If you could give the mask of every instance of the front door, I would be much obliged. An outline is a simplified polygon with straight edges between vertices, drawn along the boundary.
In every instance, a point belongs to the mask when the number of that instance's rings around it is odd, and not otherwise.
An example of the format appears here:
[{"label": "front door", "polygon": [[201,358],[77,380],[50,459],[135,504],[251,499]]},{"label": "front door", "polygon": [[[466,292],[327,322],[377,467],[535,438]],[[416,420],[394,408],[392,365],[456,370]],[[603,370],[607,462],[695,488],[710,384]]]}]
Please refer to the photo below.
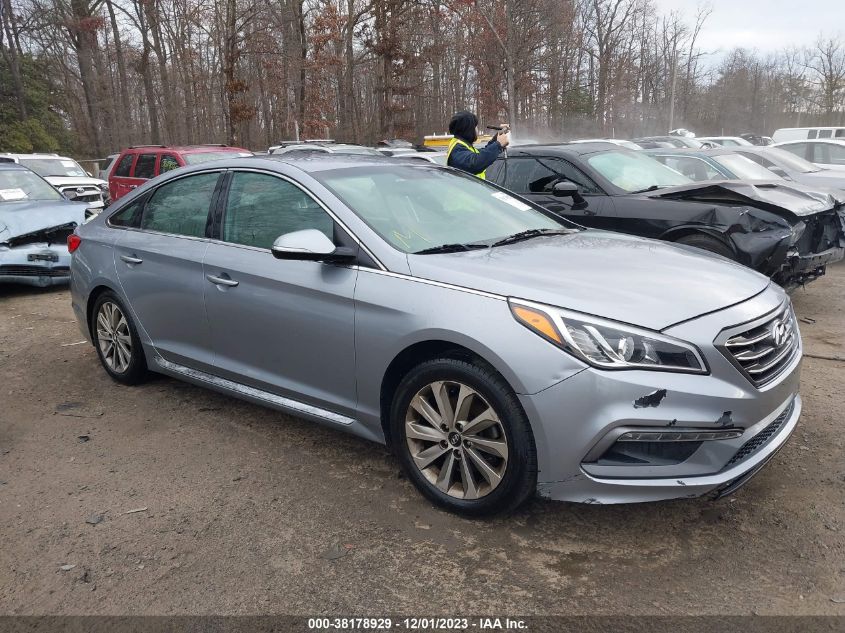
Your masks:
[{"label": "front door", "polygon": [[206,317],[203,293],[205,288],[202,261],[209,242],[206,237],[209,214],[220,171],[195,174],[162,184],[147,198],[142,210],[139,230],[123,230],[115,245],[115,263],[120,283],[139,324],[164,359],[186,366],[207,370],[212,368],[212,354],[208,322]]},{"label": "front door", "polygon": [[[497,161],[496,181],[514,192],[551,211],[583,226],[610,229],[615,223],[614,205],[612,198],[604,194],[590,178],[567,161],[556,157],[514,157]],[[563,181],[571,182],[577,185],[581,200],[577,200],[571,197],[558,197],[553,195],[554,184]]]},{"label": "front door", "polygon": [[210,244],[204,258],[205,298],[215,354],[215,373],[223,377],[351,417],[355,415],[356,395],[354,341],[354,290],[358,272],[354,267],[307,261],[276,260],[271,253],[270,246],[282,234],[304,229],[318,229],[334,240],[336,228],[333,219],[305,192],[290,181],[267,173],[234,171],[215,242]]}]

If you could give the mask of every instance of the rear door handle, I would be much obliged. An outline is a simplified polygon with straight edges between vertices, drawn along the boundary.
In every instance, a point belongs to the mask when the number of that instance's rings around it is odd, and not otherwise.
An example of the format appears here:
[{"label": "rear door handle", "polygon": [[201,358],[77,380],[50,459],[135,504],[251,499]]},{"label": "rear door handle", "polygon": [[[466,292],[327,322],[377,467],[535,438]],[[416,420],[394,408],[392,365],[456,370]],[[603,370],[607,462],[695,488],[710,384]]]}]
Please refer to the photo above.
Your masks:
[{"label": "rear door handle", "polygon": [[128,187],[130,190],[135,189],[139,186],[134,184],[133,185],[129,185]]},{"label": "rear door handle", "polygon": [[122,261],[126,262],[128,264],[139,264],[143,263],[143,259],[132,256],[126,255],[121,255],[120,257]]},{"label": "rear door handle", "polygon": [[207,280],[216,285],[231,287],[238,286],[239,282],[235,280],[225,277],[221,277],[208,274],[206,276]]}]

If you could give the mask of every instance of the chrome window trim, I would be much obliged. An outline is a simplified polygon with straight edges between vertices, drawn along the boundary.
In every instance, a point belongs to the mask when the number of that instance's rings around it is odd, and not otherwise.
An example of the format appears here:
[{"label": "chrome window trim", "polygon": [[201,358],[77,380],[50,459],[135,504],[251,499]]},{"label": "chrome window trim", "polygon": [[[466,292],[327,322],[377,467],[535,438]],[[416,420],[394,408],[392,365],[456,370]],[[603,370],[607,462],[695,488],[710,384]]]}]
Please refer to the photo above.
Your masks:
[{"label": "chrome window trim", "polygon": [[[290,183],[299,189],[313,200],[334,220],[383,271],[387,271],[387,268],[343,221],[307,187],[288,176],[274,171],[259,168],[241,167],[233,167],[226,170],[233,173],[244,172],[259,173],[275,177]],[[271,253],[271,249],[266,249],[244,245],[239,245],[235,243],[222,240],[212,239],[212,241],[228,245],[242,246],[264,252]],[[353,214],[355,212],[350,209]]]}]

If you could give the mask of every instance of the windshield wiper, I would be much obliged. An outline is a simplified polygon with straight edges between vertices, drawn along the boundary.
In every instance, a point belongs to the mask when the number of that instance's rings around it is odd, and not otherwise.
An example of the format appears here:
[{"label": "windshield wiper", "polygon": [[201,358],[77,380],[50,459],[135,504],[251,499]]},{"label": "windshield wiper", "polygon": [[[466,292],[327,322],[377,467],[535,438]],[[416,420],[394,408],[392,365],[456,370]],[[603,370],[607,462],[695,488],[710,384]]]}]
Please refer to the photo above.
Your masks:
[{"label": "windshield wiper", "polygon": [[545,228],[543,229],[531,229],[517,233],[502,239],[492,244],[493,247],[516,243],[537,237],[551,235],[563,235],[572,233],[573,229],[551,229]]},{"label": "windshield wiper", "polygon": [[487,248],[487,245],[470,243],[466,244],[460,243],[454,243],[452,244],[446,244],[421,250],[412,253],[418,255],[446,253],[460,252],[483,248]]},{"label": "windshield wiper", "polygon": [[649,192],[657,190],[661,188],[662,187],[657,185],[653,185],[646,188],[630,192],[630,194],[636,194]]}]

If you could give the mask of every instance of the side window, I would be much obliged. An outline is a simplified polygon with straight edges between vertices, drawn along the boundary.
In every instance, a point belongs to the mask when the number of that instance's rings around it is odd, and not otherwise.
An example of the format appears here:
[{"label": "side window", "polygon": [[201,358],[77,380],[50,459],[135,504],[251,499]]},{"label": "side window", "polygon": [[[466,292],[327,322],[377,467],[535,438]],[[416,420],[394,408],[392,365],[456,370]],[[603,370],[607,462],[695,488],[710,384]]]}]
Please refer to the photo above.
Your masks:
[{"label": "side window", "polygon": [[845,138],[845,128],[840,128],[836,130],[835,137],[838,138]]},{"label": "side window", "polygon": [[827,153],[828,155],[827,164],[841,165],[845,165],[845,145],[837,145],[830,143],[832,144],[826,144]]},{"label": "side window", "polygon": [[498,159],[486,169],[486,179],[497,184],[504,186],[500,179],[501,171],[504,159]]},{"label": "side window", "polygon": [[535,166],[535,160],[531,158],[519,157],[517,158],[510,158],[502,162],[501,173],[501,177],[497,177],[497,182],[509,190],[519,193],[525,193],[529,192],[528,183]]},{"label": "side window", "polygon": [[830,164],[830,159],[829,144],[817,143],[815,144],[810,144],[807,148],[807,160],[819,164]]},{"label": "side window", "polygon": [[722,179],[724,176],[710,165],[703,160],[694,157],[676,156],[667,156],[665,162],[667,166],[696,182]]},{"label": "side window", "polygon": [[108,221],[111,226],[122,227],[138,228],[140,224],[141,214],[143,207],[143,199],[132,203],[120,210],[110,216]]},{"label": "side window", "polygon": [[551,191],[551,184],[562,178],[579,186],[580,193],[601,193],[598,187],[589,177],[566,160],[558,158],[540,158],[534,171],[531,175],[529,185],[530,191]]},{"label": "side window", "polygon": [[307,229],[317,229],[333,240],[334,220],[308,194],[289,182],[271,175],[247,172],[234,172],[230,186],[223,222],[221,239],[228,242],[269,249],[278,237],[289,232]]},{"label": "side window", "polygon": [[162,154],[160,161],[159,174],[163,173],[179,168],[180,166],[175,156],[170,154]]},{"label": "side window", "polygon": [[133,176],[137,178],[151,179],[154,175],[154,167],[156,158],[156,154],[141,154],[136,162]]},{"label": "side window", "polygon": [[115,171],[115,176],[120,177],[128,177],[130,173],[130,169],[135,155],[133,154],[125,154],[121,159]]},{"label": "side window", "polygon": [[165,184],[157,188],[145,206],[141,223],[141,229],[172,234],[199,237],[205,237],[209,211],[218,177],[220,172],[212,172],[185,177]]},{"label": "side window", "polygon": [[811,146],[807,143],[792,143],[783,146],[782,148],[800,157],[812,162],[812,152],[808,152],[808,148]]},{"label": "side window", "polygon": [[818,134],[818,138],[831,138],[832,136],[833,130],[828,129],[826,130],[819,130]]},{"label": "side window", "polygon": [[818,136],[818,131],[814,129],[813,129],[808,132],[808,134],[807,138],[810,139],[816,139]]}]

